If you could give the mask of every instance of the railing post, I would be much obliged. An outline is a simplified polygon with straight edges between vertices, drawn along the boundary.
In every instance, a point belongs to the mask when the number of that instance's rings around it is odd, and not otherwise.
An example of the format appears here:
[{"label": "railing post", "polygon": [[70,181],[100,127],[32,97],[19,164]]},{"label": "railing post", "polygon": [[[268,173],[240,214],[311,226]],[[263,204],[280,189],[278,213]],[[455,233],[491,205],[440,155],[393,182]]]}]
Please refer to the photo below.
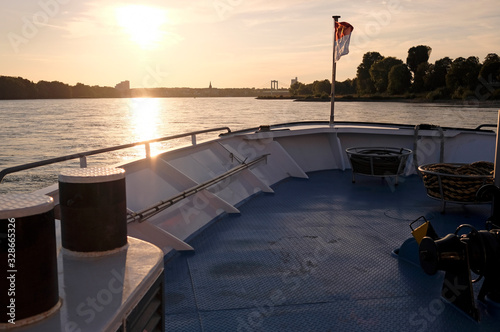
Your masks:
[{"label": "railing post", "polygon": [[81,158],[80,156],[80,168],[87,168],[87,161],[86,156],[82,156]]},{"label": "railing post", "polygon": [[192,141],[192,145],[196,145],[197,144],[196,139],[196,134],[192,134],[194,135],[191,135]]},{"label": "railing post", "polygon": [[146,157],[146,158],[150,158],[151,156],[150,144],[149,142],[145,143]]}]

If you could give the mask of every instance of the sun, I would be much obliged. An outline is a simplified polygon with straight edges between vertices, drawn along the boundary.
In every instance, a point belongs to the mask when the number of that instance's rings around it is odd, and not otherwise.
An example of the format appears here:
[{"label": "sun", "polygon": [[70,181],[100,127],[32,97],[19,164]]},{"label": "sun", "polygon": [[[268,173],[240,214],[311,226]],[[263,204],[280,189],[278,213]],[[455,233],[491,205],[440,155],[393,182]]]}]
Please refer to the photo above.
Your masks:
[{"label": "sun", "polygon": [[119,26],[129,35],[131,40],[138,44],[142,49],[152,49],[157,47],[164,36],[164,32],[163,27],[167,21],[167,16],[165,11],[157,8],[141,5],[127,5],[116,9],[116,19]]}]

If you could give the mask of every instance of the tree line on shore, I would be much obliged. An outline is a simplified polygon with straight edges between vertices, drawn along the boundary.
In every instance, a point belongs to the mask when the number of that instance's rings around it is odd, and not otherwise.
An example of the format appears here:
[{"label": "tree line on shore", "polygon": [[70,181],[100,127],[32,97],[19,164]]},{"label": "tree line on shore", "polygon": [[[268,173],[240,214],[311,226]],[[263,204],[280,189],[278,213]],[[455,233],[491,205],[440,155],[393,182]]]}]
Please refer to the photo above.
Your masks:
[{"label": "tree line on shore", "polygon": [[[489,53],[481,64],[478,57],[472,56],[466,58],[460,57],[453,60],[447,56],[430,64],[428,60],[432,50],[430,46],[420,45],[409,49],[406,63],[394,57],[385,57],[377,52],[368,52],[363,55],[362,63],[358,65],[356,78],[335,83],[335,95],[343,95],[343,97],[388,97],[399,96],[405,98],[421,98],[429,100],[451,99],[500,100],[500,57],[494,53]],[[331,84],[328,79],[307,84],[297,82],[290,86],[289,92],[295,96],[313,96],[326,99],[330,98],[331,90]]]},{"label": "tree line on shore", "polygon": [[[500,100],[500,57],[494,53],[488,54],[482,63],[474,55],[467,58],[460,57],[453,60],[447,56],[432,63],[428,62],[432,49],[428,46],[420,45],[409,49],[406,61],[392,57],[384,57],[378,52],[368,52],[363,55],[362,62],[358,65],[356,78],[335,83],[335,94],[347,99],[360,97],[375,98],[399,97],[411,99],[418,98],[429,100],[452,99],[473,100]],[[164,97],[188,95],[226,96],[226,91],[215,91],[218,89],[191,89],[187,92],[168,89],[143,89],[139,91],[122,90],[111,87],[91,86],[79,83],[73,86],[57,81],[40,81],[36,83],[20,77],[0,76],[0,99],[46,99],[69,98],[117,98],[122,97],[159,95]],[[289,93],[296,97],[303,96],[330,99],[331,85],[329,79],[308,84],[297,82],[290,86]],[[254,89],[236,89],[237,95],[231,91],[231,95],[252,96],[260,91]]]},{"label": "tree line on shore", "polygon": [[[91,86],[79,83],[73,86],[57,81],[50,82],[46,81],[33,82],[21,77],[0,76],[0,100],[11,99],[56,99],[79,98],[110,98],[133,97],[255,97],[268,94],[268,89],[244,88],[226,88],[222,89],[214,88],[148,88],[122,89],[110,87]],[[274,92],[288,93],[287,89],[281,89]]]},{"label": "tree line on shore", "polygon": [[0,99],[49,99],[72,98],[108,98],[123,97],[124,91],[119,90],[112,87],[91,86],[79,83],[73,86],[57,81],[39,81],[37,84],[21,77],[0,76]]}]

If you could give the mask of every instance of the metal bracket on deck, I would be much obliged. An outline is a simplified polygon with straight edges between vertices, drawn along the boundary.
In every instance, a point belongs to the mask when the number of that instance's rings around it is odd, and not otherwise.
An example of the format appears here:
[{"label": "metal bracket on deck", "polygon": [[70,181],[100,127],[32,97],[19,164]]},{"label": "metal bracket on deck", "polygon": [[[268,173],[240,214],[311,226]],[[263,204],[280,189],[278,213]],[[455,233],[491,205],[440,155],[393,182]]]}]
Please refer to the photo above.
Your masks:
[{"label": "metal bracket on deck", "polygon": [[210,180],[186,190],[166,200],[161,201],[151,206],[136,212],[129,213],[127,217],[127,223],[138,221],[138,222],[142,222],[152,217],[178,202],[201,191],[206,189],[213,185],[230,177],[263,161],[267,160],[268,153],[248,163],[243,163],[220,175]]}]

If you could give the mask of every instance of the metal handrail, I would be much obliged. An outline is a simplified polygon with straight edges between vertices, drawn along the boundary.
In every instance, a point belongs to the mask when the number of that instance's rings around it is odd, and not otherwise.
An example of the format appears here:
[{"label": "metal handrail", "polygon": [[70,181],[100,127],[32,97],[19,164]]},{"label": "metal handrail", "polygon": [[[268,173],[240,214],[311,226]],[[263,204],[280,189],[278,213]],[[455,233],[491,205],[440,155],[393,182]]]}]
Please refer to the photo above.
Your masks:
[{"label": "metal handrail", "polygon": [[178,202],[201,191],[206,189],[213,185],[222,181],[265,160],[266,161],[269,154],[265,154],[248,163],[243,162],[243,163],[216,177],[203,183],[188,189],[168,199],[160,201],[153,205],[136,212],[132,212],[127,215],[127,223],[133,222],[135,221],[142,222],[152,217]]},{"label": "metal handrail", "polygon": [[[267,126],[269,130],[285,127],[287,127],[305,125],[328,125],[330,121],[299,121],[297,122],[291,122],[276,124],[271,125]],[[260,130],[262,126],[258,126],[260,127],[252,127],[230,132],[231,133],[224,133],[219,136],[222,136],[231,134],[241,134],[250,132],[254,132]]]},{"label": "metal handrail", "polygon": [[196,146],[196,135],[211,132],[223,130],[227,130],[228,133],[232,133],[229,127],[219,127],[210,129],[196,131],[153,139],[145,141],[136,142],[99,149],[78,153],[63,156],[40,161],[20,165],[6,168],[0,171],[0,184],[6,175],[17,172],[39,167],[62,162],[79,158],[80,160],[80,167],[85,168],[86,166],[86,157],[88,156],[110,152],[129,148],[140,145],[145,145],[146,157],[150,158],[150,143],[154,143],[164,141],[190,136],[192,137],[192,144]]},{"label": "metal handrail", "polygon": [[[334,123],[335,126],[344,125],[357,125],[384,126],[414,129],[415,125],[410,124],[390,123],[379,122],[347,121],[339,121]],[[296,126],[319,125],[323,125],[327,126],[330,125],[329,121],[321,121],[302,121],[282,123],[266,126],[268,130],[278,129],[283,128]],[[493,130],[483,129],[485,127],[497,128],[497,124],[482,124],[475,128],[471,128],[447,127],[440,127],[445,130],[450,129],[465,131],[478,131],[493,132]],[[261,126],[257,127],[254,127],[243,129],[221,134],[220,136],[229,135],[241,134],[261,131]]]}]

